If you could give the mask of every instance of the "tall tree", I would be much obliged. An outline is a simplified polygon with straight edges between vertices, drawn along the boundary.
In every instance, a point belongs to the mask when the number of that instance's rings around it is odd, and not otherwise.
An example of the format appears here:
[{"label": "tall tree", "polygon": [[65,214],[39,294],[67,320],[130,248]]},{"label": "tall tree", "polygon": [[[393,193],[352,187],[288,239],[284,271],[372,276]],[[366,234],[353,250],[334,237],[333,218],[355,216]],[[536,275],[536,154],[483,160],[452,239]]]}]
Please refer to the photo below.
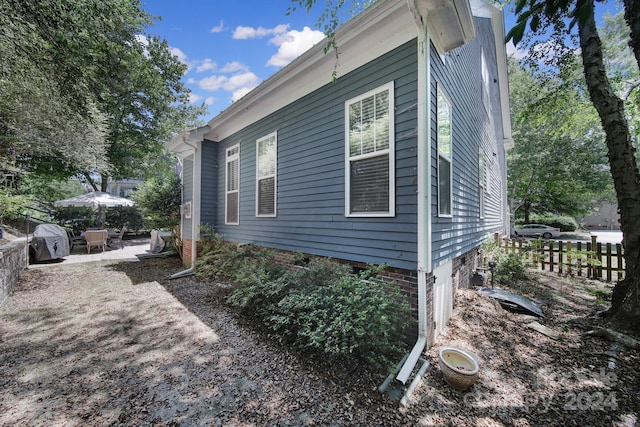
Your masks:
[{"label": "tall tree", "polygon": [[[615,285],[611,306],[607,313],[615,324],[624,329],[640,332],[640,242],[640,172],[625,112],[624,102],[616,93],[608,77],[603,56],[602,42],[596,27],[594,0],[516,0],[517,24],[506,37],[519,44],[528,27],[531,34],[539,35],[550,29],[558,36],[555,40],[562,46],[562,36],[568,36],[576,25],[585,79],[590,98],[598,113],[605,134],[610,170],[614,183],[620,216],[620,224],[623,235],[624,256],[626,265],[626,277]],[[630,29],[630,45],[634,51],[636,61],[640,66],[640,2],[636,0],[625,0],[625,18]]]},{"label": "tall tree", "polygon": [[[154,21],[143,9],[139,0],[2,0],[0,4],[0,111],[0,160],[9,167],[18,163],[32,170],[60,175],[83,174],[91,181],[95,175],[121,177],[142,175],[143,160],[152,152],[161,152],[161,142],[174,131],[186,127],[204,112],[204,106],[194,107],[188,104],[188,91],[180,80],[187,67],[171,55],[167,42],[144,32]],[[103,178],[102,189],[107,184]]]},{"label": "tall tree", "polygon": [[600,129],[597,115],[590,101],[585,95],[584,80],[581,75],[571,71],[576,63],[565,64],[564,79],[557,76],[551,77],[527,67],[524,62],[509,57],[509,80],[511,108],[513,119],[513,135],[517,143],[508,154],[509,199],[512,213],[530,223],[530,213],[555,213],[575,216],[584,214],[606,194],[614,195],[607,164],[603,133]]}]

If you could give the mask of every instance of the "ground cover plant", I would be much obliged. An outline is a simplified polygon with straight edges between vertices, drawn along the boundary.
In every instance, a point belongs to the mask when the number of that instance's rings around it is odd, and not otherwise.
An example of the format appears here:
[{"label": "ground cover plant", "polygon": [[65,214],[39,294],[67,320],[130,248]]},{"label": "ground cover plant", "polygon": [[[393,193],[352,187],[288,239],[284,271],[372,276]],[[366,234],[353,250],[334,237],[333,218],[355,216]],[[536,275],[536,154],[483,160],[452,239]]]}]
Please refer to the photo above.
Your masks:
[{"label": "ground cover plant", "polygon": [[215,236],[206,243],[198,265],[199,278],[231,279],[234,284],[226,301],[246,317],[258,322],[263,330],[273,339],[320,358],[331,358],[346,364],[363,363],[374,369],[386,369],[402,356],[408,331],[413,330],[415,322],[407,299],[395,284],[383,281],[379,275],[384,266],[371,267],[352,275],[350,267],[328,259],[314,258],[307,265],[288,268],[275,262],[275,252],[267,250],[225,243],[220,236]]}]

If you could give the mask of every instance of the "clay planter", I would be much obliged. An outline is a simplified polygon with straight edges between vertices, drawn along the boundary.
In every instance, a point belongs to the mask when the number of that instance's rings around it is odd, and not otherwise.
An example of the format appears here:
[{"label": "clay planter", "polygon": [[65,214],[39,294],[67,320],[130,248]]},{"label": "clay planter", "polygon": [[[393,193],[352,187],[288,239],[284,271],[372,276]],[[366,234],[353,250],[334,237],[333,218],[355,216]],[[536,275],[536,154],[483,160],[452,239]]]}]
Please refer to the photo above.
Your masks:
[{"label": "clay planter", "polygon": [[479,373],[479,366],[474,355],[468,352],[452,347],[443,347],[439,353],[439,364],[445,380],[449,385],[455,389],[462,391],[466,390],[477,381]]}]

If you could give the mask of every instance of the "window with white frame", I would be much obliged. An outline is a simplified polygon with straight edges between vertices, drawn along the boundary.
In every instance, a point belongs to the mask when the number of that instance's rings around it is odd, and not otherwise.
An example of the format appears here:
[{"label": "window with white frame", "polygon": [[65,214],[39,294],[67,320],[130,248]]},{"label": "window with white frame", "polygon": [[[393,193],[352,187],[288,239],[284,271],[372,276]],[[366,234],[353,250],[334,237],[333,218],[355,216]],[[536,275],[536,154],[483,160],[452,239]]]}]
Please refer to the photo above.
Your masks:
[{"label": "window with white frame", "polygon": [[452,109],[451,102],[438,84],[436,91],[437,93],[437,139],[438,161],[438,212],[439,216],[452,216]]},{"label": "window with white frame", "polygon": [[394,216],[395,210],[394,120],[394,83],[390,82],[378,88],[345,102],[345,187],[345,216]]},{"label": "window with white frame", "polygon": [[240,169],[239,165],[240,159],[240,148],[239,144],[226,149],[226,167],[225,200],[225,223],[236,225],[239,223],[239,193]]},{"label": "window with white frame", "polygon": [[490,78],[486,58],[484,53],[484,49],[481,49],[481,63],[482,85],[482,100],[487,114],[490,114]]},{"label": "window with white frame", "polygon": [[275,132],[256,141],[256,216],[276,217],[276,213],[277,155],[277,133]]},{"label": "window with white frame", "polygon": [[485,163],[484,154],[482,148],[479,148],[478,155],[478,187],[479,209],[479,214],[480,218],[484,218],[484,211],[485,189]]}]

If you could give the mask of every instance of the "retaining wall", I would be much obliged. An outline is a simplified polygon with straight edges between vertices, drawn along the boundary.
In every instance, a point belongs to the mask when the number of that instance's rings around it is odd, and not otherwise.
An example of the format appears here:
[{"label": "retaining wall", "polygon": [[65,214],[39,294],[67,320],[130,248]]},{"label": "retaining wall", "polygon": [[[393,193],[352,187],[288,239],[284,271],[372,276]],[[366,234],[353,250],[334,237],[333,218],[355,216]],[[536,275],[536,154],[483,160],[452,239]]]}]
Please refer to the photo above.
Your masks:
[{"label": "retaining wall", "polygon": [[26,242],[26,238],[20,238],[0,246],[0,307],[4,304],[11,291],[18,281],[27,264]]}]

